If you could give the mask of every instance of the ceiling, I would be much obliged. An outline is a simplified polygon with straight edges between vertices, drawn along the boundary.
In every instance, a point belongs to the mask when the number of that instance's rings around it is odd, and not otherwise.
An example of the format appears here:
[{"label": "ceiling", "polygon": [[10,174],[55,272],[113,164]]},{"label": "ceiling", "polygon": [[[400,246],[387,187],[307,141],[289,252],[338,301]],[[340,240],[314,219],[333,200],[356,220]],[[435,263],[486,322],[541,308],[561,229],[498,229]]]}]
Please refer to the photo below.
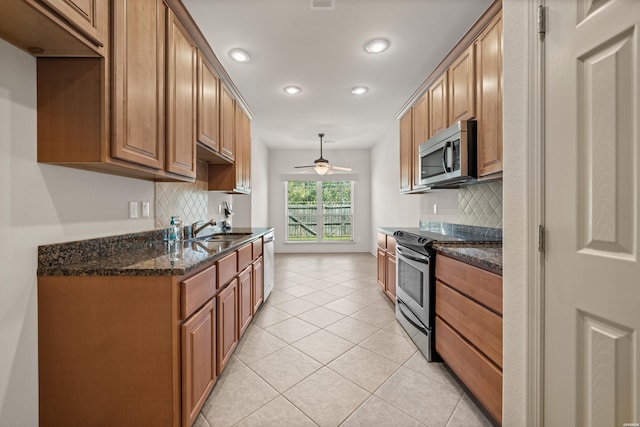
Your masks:
[{"label": "ceiling", "polygon": [[[490,4],[493,0],[335,0],[335,10],[311,11],[310,0],[182,0],[253,113],[252,138],[273,149],[313,149],[318,147],[318,133],[324,132],[326,142],[334,142],[331,149],[358,149],[371,147],[391,132],[397,132],[397,120],[393,117],[436,66]],[[372,55],[364,51],[366,41],[383,36],[391,41],[391,47],[383,53]],[[236,47],[246,50],[252,58],[249,63],[238,63],[230,59],[227,51]],[[301,94],[289,95],[282,90],[287,84],[302,87]],[[365,85],[370,89],[365,95],[356,96],[350,91],[356,85]]]}]

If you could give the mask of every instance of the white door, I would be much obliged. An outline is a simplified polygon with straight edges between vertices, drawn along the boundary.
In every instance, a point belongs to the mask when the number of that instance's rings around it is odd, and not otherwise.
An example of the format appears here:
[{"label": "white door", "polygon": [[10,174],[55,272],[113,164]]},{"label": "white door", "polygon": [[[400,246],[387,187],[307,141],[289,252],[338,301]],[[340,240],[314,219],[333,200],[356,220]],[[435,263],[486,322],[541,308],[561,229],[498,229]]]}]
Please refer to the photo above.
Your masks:
[{"label": "white door", "polygon": [[547,251],[545,255],[545,354],[544,411],[545,427],[564,426],[622,427],[626,423],[640,423],[640,264],[639,260],[640,172],[640,0],[547,0],[546,76],[546,200]]}]

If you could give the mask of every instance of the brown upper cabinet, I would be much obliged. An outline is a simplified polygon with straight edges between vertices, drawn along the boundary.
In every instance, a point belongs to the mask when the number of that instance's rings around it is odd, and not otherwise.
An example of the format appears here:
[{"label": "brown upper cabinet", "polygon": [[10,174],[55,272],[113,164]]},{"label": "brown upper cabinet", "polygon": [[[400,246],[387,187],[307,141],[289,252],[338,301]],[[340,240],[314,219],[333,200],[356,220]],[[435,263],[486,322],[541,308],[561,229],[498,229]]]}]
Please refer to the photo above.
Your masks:
[{"label": "brown upper cabinet", "polygon": [[215,152],[219,151],[220,120],[219,113],[220,110],[219,105],[220,100],[219,93],[219,78],[210,63],[199,50],[198,57],[198,117],[197,122],[198,142],[204,145]]},{"label": "brown upper cabinet", "polygon": [[411,106],[400,118],[400,193],[423,192],[424,186],[420,185],[419,145],[458,121],[474,119],[478,121],[477,148],[478,177],[490,179],[499,178],[502,171],[502,53],[501,2],[497,0],[492,4],[424,82]]},{"label": "brown upper cabinet", "polygon": [[235,142],[235,159],[233,163],[229,164],[209,164],[208,173],[209,184],[207,188],[211,191],[223,191],[231,193],[244,194],[251,194],[251,147],[250,120],[238,103],[234,105],[234,116],[233,139]]},{"label": "brown upper cabinet", "polygon": [[412,143],[413,139],[412,134],[412,110],[408,110],[400,119],[400,192],[408,192],[412,190],[412,162],[415,160],[412,158],[413,152],[413,147]]},{"label": "brown upper cabinet", "polygon": [[170,10],[169,13],[168,25],[167,62],[167,142],[166,171],[191,178],[196,178],[196,131],[197,47],[189,34],[182,24]]},{"label": "brown upper cabinet", "polygon": [[1,5],[0,22],[0,37],[36,56],[68,56],[89,57],[105,56],[108,38],[109,16],[109,0],[3,0]]},{"label": "brown upper cabinet", "polygon": [[431,137],[448,127],[449,123],[448,124],[447,91],[447,72],[445,71],[430,87],[428,90],[429,102],[429,137]]},{"label": "brown upper cabinet", "polygon": [[477,55],[476,64],[478,78],[477,87],[477,107],[478,133],[477,137],[478,149],[478,173],[479,177],[501,172],[503,168],[502,145],[502,22],[502,16],[500,12],[476,40],[476,51]]},{"label": "brown upper cabinet", "polygon": [[220,95],[221,99],[220,104],[220,153],[229,159],[234,161],[235,155],[235,142],[234,138],[235,126],[234,118],[235,112],[235,100],[225,85],[220,85],[221,87]]},{"label": "brown upper cabinet", "polygon": [[411,148],[412,176],[412,190],[413,190],[423,187],[420,183],[419,147],[423,143],[429,138],[429,99],[428,94],[425,94],[416,102],[412,108],[413,121],[412,125],[413,137]]},{"label": "brown upper cabinet", "polygon": [[44,3],[58,12],[63,17],[78,31],[85,37],[97,46],[103,46],[104,35],[103,33],[104,29],[101,21],[105,19],[104,12],[104,4],[107,0],[40,0]]},{"label": "brown upper cabinet", "polygon": [[111,113],[112,123],[111,157],[162,171],[164,166],[165,144],[165,87],[165,44],[166,8],[162,2],[157,0],[142,0],[134,2],[119,0],[113,2],[113,32],[112,79],[111,83],[113,104]]},{"label": "brown upper cabinet", "polygon": [[471,119],[475,117],[475,109],[476,105],[475,94],[476,90],[475,81],[475,50],[474,45],[471,45],[453,62],[448,71],[448,77],[449,91],[448,95],[449,117],[448,124],[451,125],[458,121]]}]

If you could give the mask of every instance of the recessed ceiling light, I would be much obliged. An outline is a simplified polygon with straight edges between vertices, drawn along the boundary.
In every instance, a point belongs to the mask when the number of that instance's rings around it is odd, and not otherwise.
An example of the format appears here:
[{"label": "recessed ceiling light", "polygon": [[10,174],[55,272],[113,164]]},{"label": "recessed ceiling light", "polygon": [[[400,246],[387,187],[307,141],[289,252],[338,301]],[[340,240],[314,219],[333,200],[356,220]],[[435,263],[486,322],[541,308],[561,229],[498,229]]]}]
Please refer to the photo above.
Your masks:
[{"label": "recessed ceiling light", "polygon": [[383,38],[377,38],[372,40],[371,40],[365,45],[365,49],[367,53],[375,54],[383,52],[388,49],[390,45],[390,40]]},{"label": "recessed ceiling light", "polygon": [[238,62],[247,62],[250,60],[250,56],[245,50],[238,48],[234,48],[229,51],[229,56],[234,60]]},{"label": "recessed ceiling light", "polygon": [[287,93],[293,95],[297,94],[301,92],[301,88],[296,86],[285,86],[283,90]]},{"label": "recessed ceiling light", "polygon": [[368,87],[364,86],[356,86],[351,90],[352,94],[359,95],[361,95],[369,91]]}]

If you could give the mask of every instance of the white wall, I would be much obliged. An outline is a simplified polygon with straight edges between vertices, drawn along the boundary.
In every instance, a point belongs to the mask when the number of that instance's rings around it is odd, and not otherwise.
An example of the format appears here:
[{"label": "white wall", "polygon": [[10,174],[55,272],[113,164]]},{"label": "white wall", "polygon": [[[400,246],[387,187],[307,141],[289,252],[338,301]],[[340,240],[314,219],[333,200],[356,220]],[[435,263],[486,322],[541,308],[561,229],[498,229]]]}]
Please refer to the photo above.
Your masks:
[{"label": "white wall", "polygon": [[503,399],[503,426],[523,426],[528,424],[526,416],[527,390],[527,329],[527,227],[531,217],[527,209],[528,191],[526,180],[527,174],[527,127],[528,113],[527,109],[528,69],[527,35],[536,36],[529,24],[532,20],[528,19],[529,2],[518,0],[503,0],[503,85],[503,152],[504,156],[503,203],[504,238],[503,253],[504,324]]},{"label": "white wall", "polygon": [[38,426],[37,333],[37,245],[154,229],[154,218],[131,220],[127,219],[127,201],[154,201],[154,185],[150,182],[36,163],[36,59],[0,39],[0,149],[0,235],[3,243],[0,247],[0,270],[2,274],[0,291],[0,426]]},{"label": "white wall", "polygon": [[270,158],[269,151],[261,141],[254,138],[252,141],[251,176],[252,180],[251,209],[251,224],[255,227],[266,227],[271,226],[269,219],[269,162]]},{"label": "white wall", "polygon": [[[370,150],[338,150],[324,149],[323,156],[335,165],[352,167],[352,175],[344,174],[346,180],[352,180],[354,175],[358,177],[355,185],[354,216],[354,242],[285,243],[285,192],[283,175],[289,175],[301,172],[293,166],[313,164],[313,160],[318,158],[318,151],[312,150],[269,150],[269,223],[274,226],[276,239],[275,252],[369,252],[371,239],[371,193]],[[300,177],[310,177],[305,174]]]}]

